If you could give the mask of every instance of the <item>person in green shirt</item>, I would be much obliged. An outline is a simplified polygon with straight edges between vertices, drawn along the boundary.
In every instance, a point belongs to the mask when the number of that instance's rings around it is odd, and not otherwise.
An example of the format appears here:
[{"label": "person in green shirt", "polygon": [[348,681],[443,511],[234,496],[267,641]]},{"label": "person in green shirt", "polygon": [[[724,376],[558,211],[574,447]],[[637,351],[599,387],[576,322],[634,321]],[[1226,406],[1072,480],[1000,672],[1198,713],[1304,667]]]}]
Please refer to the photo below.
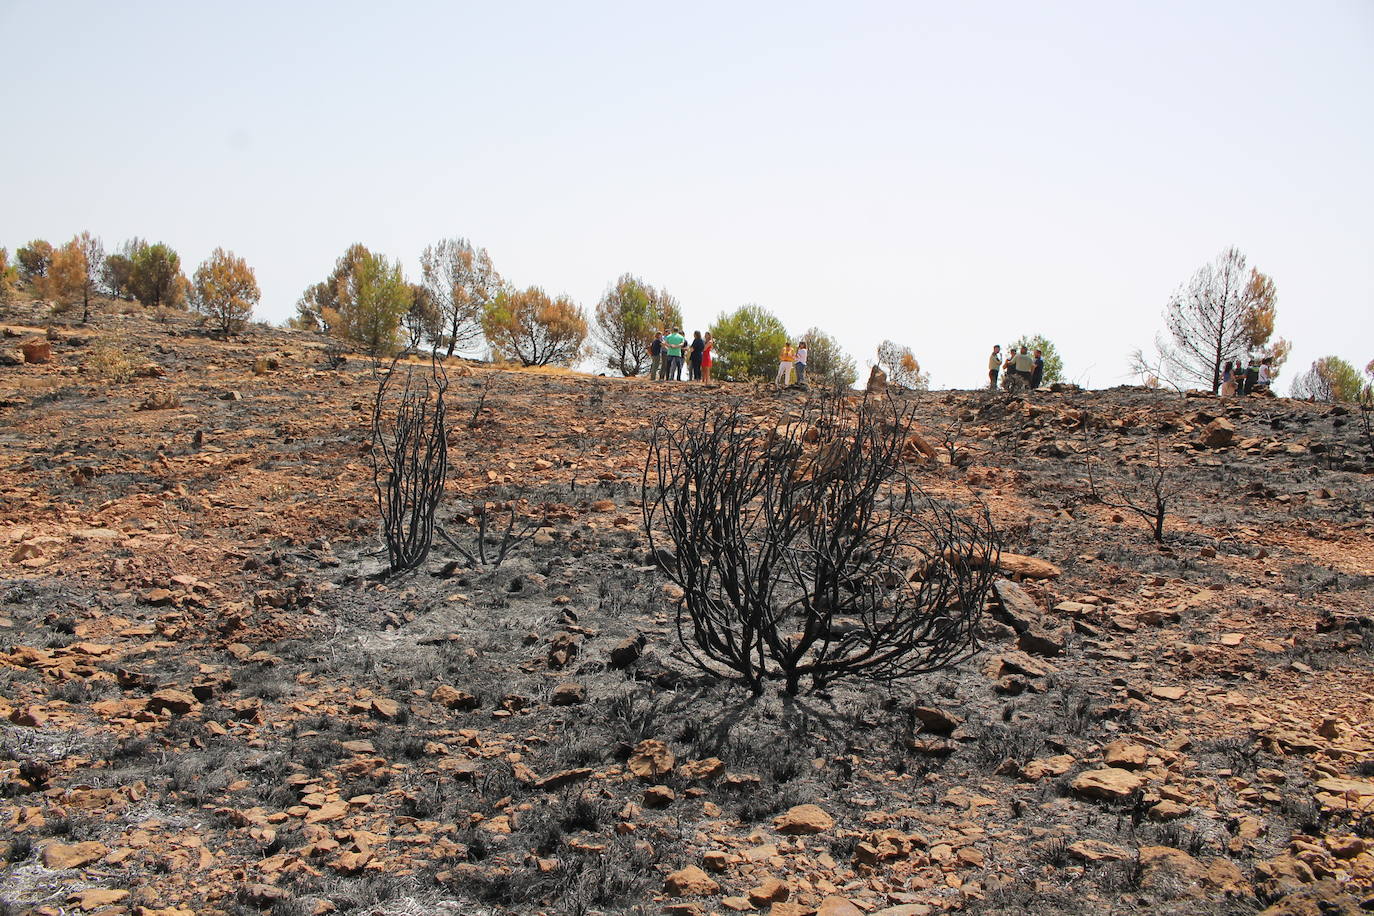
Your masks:
[{"label": "person in green shirt", "polygon": [[664,346],[666,350],[668,360],[665,378],[681,381],[683,362],[683,350],[686,340],[680,328],[674,328],[670,334],[664,339]]}]

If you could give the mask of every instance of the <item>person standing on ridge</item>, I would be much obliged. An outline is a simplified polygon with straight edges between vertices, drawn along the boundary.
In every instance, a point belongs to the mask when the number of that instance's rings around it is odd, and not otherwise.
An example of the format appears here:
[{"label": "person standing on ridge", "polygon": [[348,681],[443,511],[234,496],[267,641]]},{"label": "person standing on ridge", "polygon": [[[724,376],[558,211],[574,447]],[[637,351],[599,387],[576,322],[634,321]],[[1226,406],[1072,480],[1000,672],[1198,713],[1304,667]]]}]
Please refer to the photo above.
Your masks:
[{"label": "person standing on ridge", "polygon": [[687,340],[682,334],[680,329],[675,327],[664,340],[664,344],[667,354],[667,367],[665,371],[665,379],[681,380],[683,357],[683,348]]},{"label": "person standing on ridge", "polygon": [[1034,360],[1028,351],[1028,347],[1022,346],[1016,354],[1013,369],[1025,384],[1029,385],[1034,367]]},{"label": "person standing on ridge", "polygon": [[705,345],[700,331],[694,331],[692,341],[690,345],[690,380],[699,382],[702,378],[702,360]]},{"label": "person standing on ridge", "polygon": [[805,385],[805,378],[808,355],[808,350],[805,340],[798,342],[797,348],[795,354],[794,363],[796,375],[796,381],[798,385]]},{"label": "person standing on ridge", "polygon": [[704,344],[701,364],[704,384],[711,384],[711,368],[713,360],[713,352],[714,340],[709,330],[704,337]]},{"label": "person standing on ridge", "polygon": [[1042,385],[1044,370],[1043,352],[1039,349],[1034,350],[1034,362],[1030,384],[1031,389],[1037,389]]},{"label": "person standing on ridge", "polygon": [[656,329],[654,333],[654,337],[649,346],[650,364],[650,381],[659,380],[662,374],[663,364],[663,335],[661,331]]},{"label": "person standing on ridge", "polygon": [[1000,345],[994,345],[988,364],[989,384],[989,389],[993,391],[997,389],[998,376],[1002,366],[1001,348]]},{"label": "person standing on ridge", "polygon": [[775,380],[776,387],[781,388],[789,386],[792,382],[792,372],[795,352],[789,340],[783,345],[779,358],[779,366]]}]

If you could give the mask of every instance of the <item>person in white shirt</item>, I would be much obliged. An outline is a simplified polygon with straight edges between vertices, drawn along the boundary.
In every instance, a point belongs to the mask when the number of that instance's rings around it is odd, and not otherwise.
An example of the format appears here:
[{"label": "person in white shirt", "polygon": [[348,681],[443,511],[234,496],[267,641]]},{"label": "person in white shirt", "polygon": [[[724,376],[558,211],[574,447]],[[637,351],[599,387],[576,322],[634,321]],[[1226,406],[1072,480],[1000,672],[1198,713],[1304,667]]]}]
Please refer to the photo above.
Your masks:
[{"label": "person in white shirt", "polygon": [[808,349],[805,341],[799,341],[795,354],[794,365],[797,385],[805,385],[806,370],[808,355]]}]

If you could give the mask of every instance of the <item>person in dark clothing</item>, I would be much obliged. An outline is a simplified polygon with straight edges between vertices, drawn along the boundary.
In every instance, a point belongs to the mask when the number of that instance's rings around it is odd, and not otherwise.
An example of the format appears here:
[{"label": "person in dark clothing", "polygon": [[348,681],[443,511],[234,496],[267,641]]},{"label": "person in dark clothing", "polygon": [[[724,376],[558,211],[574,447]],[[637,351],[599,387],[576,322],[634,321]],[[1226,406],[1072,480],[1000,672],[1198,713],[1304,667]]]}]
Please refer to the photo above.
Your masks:
[{"label": "person in dark clothing", "polygon": [[650,364],[650,373],[649,377],[652,382],[658,380],[662,377],[664,349],[662,332],[656,330],[655,335],[649,346]]},{"label": "person in dark clothing", "polygon": [[702,358],[705,346],[702,336],[700,331],[694,331],[694,336],[690,346],[690,380],[699,382],[702,378]]},{"label": "person in dark clothing", "polygon": [[1034,362],[1030,382],[1030,387],[1032,390],[1037,389],[1041,386],[1043,380],[1044,370],[1043,352],[1037,348],[1034,352]]}]

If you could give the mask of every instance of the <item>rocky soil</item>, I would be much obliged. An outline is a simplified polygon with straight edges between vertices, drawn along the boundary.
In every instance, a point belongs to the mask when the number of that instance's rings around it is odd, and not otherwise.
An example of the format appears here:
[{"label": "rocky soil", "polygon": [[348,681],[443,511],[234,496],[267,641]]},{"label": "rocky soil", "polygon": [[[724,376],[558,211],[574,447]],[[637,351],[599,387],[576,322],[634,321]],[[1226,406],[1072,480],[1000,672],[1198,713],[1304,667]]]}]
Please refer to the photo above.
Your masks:
[{"label": "rocky soil", "polygon": [[[806,394],[454,366],[450,394],[450,483],[439,515],[450,534],[471,545],[480,508],[538,523],[500,566],[471,569],[441,540],[423,571],[386,579],[367,452],[373,377],[362,359],[334,367],[323,339],[263,328],[220,342],[185,317],[101,316],[91,326],[45,329],[36,310],[10,309],[0,344],[0,914],[734,913],[913,916],[937,913],[1353,913],[1374,908],[1374,450],[1360,412],[1277,399],[1220,400],[1133,388],[1013,397],[976,391],[912,395],[935,456],[914,468],[928,490],[963,505],[986,504],[1004,539],[1005,559],[976,656],[957,668],[901,684],[842,684],[822,695],[753,697],[693,670],[676,644],[677,595],[654,564],[643,529],[639,486],[653,418],[737,402],[767,426],[797,415]],[[1161,545],[1138,515],[1090,498],[1084,454],[1093,450],[1096,483],[1109,496],[1161,460],[1174,490]]]}]

